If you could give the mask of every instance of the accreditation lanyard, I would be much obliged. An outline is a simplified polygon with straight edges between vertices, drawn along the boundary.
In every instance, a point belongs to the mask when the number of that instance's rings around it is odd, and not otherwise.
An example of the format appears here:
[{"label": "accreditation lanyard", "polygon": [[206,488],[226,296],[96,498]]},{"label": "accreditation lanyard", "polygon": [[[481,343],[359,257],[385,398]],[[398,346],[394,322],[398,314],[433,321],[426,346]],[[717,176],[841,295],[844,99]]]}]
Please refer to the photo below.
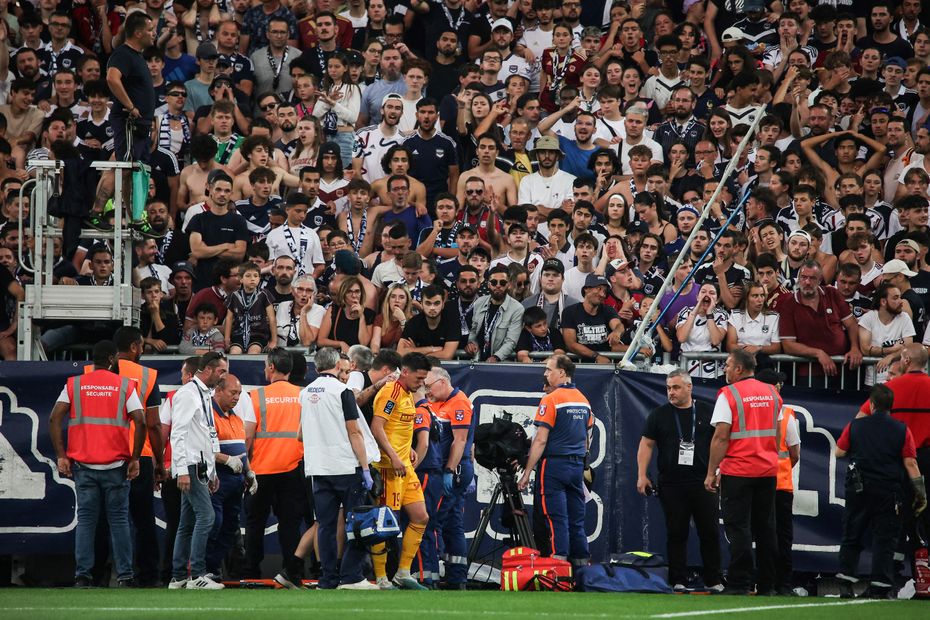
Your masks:
[{"label": "accreditation lanyard", "polygon": [[694,464],[694,447],[696,428],[696,409],[693,402],[691,407],[692,431],[690,441],[685,441],[683,437],[678,412],[676,411],[674,417],[676,424],[679,439],[678,460],[678,465],[691,466]]}]

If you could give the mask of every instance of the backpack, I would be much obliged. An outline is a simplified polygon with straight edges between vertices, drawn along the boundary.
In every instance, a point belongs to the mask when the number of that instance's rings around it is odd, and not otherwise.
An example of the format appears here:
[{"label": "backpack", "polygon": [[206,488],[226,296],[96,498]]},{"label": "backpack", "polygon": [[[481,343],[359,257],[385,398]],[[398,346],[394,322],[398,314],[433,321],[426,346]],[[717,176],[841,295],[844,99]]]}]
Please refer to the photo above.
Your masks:
[{"label": "backpack", "polygon": [[345,515],[346,522],[345,526],[347,539],[361,545],[373,545],[397,538],[401,531],[395,514],[389,507],[364,505],[355,507]]},{"label": "backpack", "polygon": [[576,574],[575,588],[580,591],[593,592],[629,592],[652,593],[673,593],[667,581],[667,570],[664,557],[646,552],[631,552],[611,556],[609,561],[579,568]]},{"label": "backpack", "polygon": [[573,575],[571,562],[553,558],[543,558],[538,550],[525,547],[518,547],[508,550],[503,554],[501,572],[501,589],[505,591],[571,591],[573,587]]}]

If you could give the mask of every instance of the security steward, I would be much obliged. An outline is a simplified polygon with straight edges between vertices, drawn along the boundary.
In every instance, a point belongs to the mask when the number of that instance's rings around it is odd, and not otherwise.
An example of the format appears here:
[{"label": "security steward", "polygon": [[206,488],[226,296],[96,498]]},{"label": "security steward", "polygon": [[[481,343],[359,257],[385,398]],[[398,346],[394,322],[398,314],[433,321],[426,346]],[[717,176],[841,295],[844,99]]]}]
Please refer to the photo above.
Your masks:
[{"label": "security steward", "polygon": [[[144,587],[157,585],[159,577],[159,552],[155,519],[153,489],[166,479],[164,460],[164,446],[159,415],[162,396],[157,383],[157,371],[138,364],[143,351],[143,336],[139,329],[131,326],[122,326],[114,332],[114,341],[118,350],[118,375],[135,381],[139,397],[145,408],[144,421],[147,433],[140,461],[140,474],[130,484],[129,511],[135,531],[134,552],[138,584]],[[98,549],[98,556],[105,557],[105,549]],[[93,371],[93,366],[85,366],[85,373]]]},{"label": "security steward", "polygon": [[547,382],[556,389],[542,397],[534,422],[536,433],[530,449],[525,471],[517,485],[522,490],[528,486],[531,472],[537,470],[537,483],[541,500],[541,512],[550,533],[550,549],[540,550],[546,555],[569,560],[574,564],[585,565],[590,557],[585,529],[584,470],[594,419],[588,400],[572,383],[576,365],[565,355],[553,355],[546,360],[544,375]]},{"label": "security steward", "polygon": [[321,565],[320,589],[379,590],[378,586],[366,580],[363,573],[367,552],[363,547],[350,543],[345,546],[340,564],[338,554],[337,531],[340,509],[345,511],[368,503],[366,492],[372,489],[373,482],[369,465],[380,457],[378,447],[357,405],[353,391],[338,378],[341,371],[347,374],[349,364],[334,347],[323,347],[316,352],[314,361],[319,377],[300,392],[301,425],[304,453],[304,475],[312,478],[318,531],[318,547]]},{"label": "security steward", "polygon": [[439,568],[437,515],[440,505],[443,501],[443,463],[440,452],[439,423],[428,400],[424,398],[416,402],[416,412],[414,418],[414,450],[417,454],[417,463],[415,470],[423,492],[427,513],[429,518],[419,550],[414,560],[420,583],[426,586],[434,588],[438,587],[440,577]]},{"label": "security steward", "polygon": [[242,420],[235,414],[233,409],[239,400],[242,388],[238,377],[226,373],[215,387],[212,402],[212,413],[220,450],[215,456],[219,488],[211,497],[215,518],[208,541],[206,557],[206,568],[208,573],[219,576],[222,563],[235,541],[238,531],[244,491],[246,487],[253,496],[257,492],[258,484],[255,474],[250,468],[246,451],[245,432]]},{"label": "security steward", "polygon": [[719,391],[711,423],[715,426],[705,484],[707,491],[720,489],[722,515],[725,532],[730,545],[730,563],[725,594],[748,594],[752,585],[753,557],[753,541],[756,546],[756,592],[761,595],[774,595],[776,541],[774,511],[778,464],[778,418],[783,403],[775,388],[754,378],[756,363],[754,356],[742,349],[731,351],[724,366],[728,385]]},{"label": "security steward", "polygon": [[[775,501],[775,518],[777,549],[775,565],[775,594],[789,596],[793,594],[793,562],[792,557],[793,535],[793,468],[800,460],[800,437],[798,424],[793,408],[784,404],[778,422],[779,427],[778,466]],[[775,387],[779,394],[786,379],[784,373],[769,369],[762,369],[755,375],[758,380]]]},{"label": "security steward", "polygon": [[303,445],[298,438],[300,426],[300,388],[288,381],[292,366],[292,358],[286,349],[278,347],[271,350],[266,358],[265,377],[270,384],[251,391],[252,419],[244,419],[247,443],[251,445],[249,462],[258,479],[258,493],[246,497],[246,576],[259,579],[261,563],[264,557],[263,541],[268,518],[272,509],[278,522],[278,537],[283,559],[283,570],[275,576],[275,581],[286,588],[300,589],[303,570],[303,560],[294,556],[300,537],[299,527],[306,511],[308,500],[301,463],[304,453]]},{"label": "security steward", "polygon": [[637,454],[638,470],[637,490],[645,496],[658,491],[647,475],[653,452],[657,450],[659,498],[665,515],[667,539],[667,556],[669,564],[669,580],[675,591],[687,591],[688,578],[687,561],[687,546],[691,519],[695,522],[703,564],[703,582],[711,592],[722,592],[718,502],[716,494],[706,491],[703,482],[706,474],[713,428],[710,424],[713,410],[709,403],[696,401],[692,397],[692,379],[686,370],[675,369],[666,378],[668,403],[651,411],[647,418]]},{"label": "security steward", "polygon": [[893,558],[901,529],[900,517],[904,498],[905,475],[909,478],[914,491],[913,509],[914,515],[920,515],[928,505],[923,479],[917,467],[914,437],[905,424],[888,416],[895,401],[895,394],[886,384],[873,387],[869,397],[870,415],[856,419],[847,425],[837,443],[836,456],[849,456],[846,478],[846,504],[843,522],[843,534],[839,556],[841,572],[836,576],[852,584],[858,581],[856,577],[863,536],[870,531],[872,539],[872,569],[867,595],[877,598],[886,598],[891,595],[894,575]]},{"label": "security steward", "polygon": [[[93,351],[93,371],[69,378],[50,415],[50,439],[57,456],[57,467],[61,475],[74,478],[77,504],[77,524],[75,532],[75,587],[88,587],[92,585],[91,571],[95,560],[95,537],[101,506],[105,508],[119,586],[134,586],[132,548],[128,511],[130,481],[139,476],[139,461],[145,438],[144,416],[134,383],[114,373],[118,349],[113,342],[104,340],[97,343]],[[67,450],[63,441],[63,421],[68,418]]]},{"label": "security steward", "polygon": [[[930,476],[930,377],[926,372],[928,360],[928,351],[919,342],[905,345],[901,355],[902,375],[891,380],[885,384],[894,394],[894,404],[891,410],[891,417],[904,423],[913,435],[916,448],[916,460],[918,468],[926,481]],[[920,518],[925,532],[930,532],[930,516],[925,512]],[[858,417],[871,414],[870,403],[866,401],[860,409]],[[905,522],[909,532],[913,532],[910,516],[906,515]],[[924,486],[924,494],[930,493],[930,487]],[[906,492],[910,498],[910,491],[906,489]]]},{"label": "security steward", "polygon": [[461,390],[452,386],[449,372],[438,366],[431,369],[426,381],[427,395],[440,427],[440,438],[439,451],[442,465],[442,496],[438,509],[436,529],[444,543],[445,582],[450,589],[465,589],[468,568],[464,518],[465,498],[474,481],[474,466],[472,460],[472,451],[474,428],[472,423],[473,413],[471,402]]}]

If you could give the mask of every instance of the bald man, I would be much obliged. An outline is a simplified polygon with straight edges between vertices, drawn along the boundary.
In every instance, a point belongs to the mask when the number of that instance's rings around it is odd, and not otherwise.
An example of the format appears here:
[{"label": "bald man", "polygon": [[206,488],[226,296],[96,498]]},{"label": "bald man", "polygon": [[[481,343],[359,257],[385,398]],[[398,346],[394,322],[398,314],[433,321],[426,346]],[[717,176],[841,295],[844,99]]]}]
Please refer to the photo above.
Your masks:
[{"label": "bald man", "polygon": [[211,497],[215,515],[214,524],[208,539],[206,559],[206,570],[219,578],[222,562],[232,545],[239,528],[239,516],[243,493],[246,488],[253,494],[257,491],[256,477],[249,467],[245,441],[244,422],[232,411],[239,400],[242,389],[240,379],[227,373],[215,388],[213,399],[213,425],[218,443],[214,443],[214,449],[219,449],[216,453],[217,474],[220,482],[218,490]]}]

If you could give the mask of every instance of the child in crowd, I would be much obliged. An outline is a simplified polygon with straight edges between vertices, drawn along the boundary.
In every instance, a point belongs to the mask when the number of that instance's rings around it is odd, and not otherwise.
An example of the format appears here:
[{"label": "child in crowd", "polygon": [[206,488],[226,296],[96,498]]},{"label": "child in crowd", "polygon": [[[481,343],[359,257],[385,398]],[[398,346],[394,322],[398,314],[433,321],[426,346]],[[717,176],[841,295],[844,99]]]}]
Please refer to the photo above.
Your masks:
[{"label": "child in crowd", "polygon": [[229,309],[224,324],[224,339],[230,354],[260,354],[263,350],[276,347],[276,318],[272,304],[265,290],[259,289],[261,275],[259,267],[249,261],[239,267],[241,286],[239,290],[227,297],[225,306]]},{"label": "child in crowd", "polygon": [[559,330],[551,330],[547,318],[546,312],[540,307],[533,306],[526,309],[523,315],[523,329],[516,345],[516,361],[524,363],[544,360],[533,360],[529,355],[533,352],[548,352],[564,354],[566,347]]},{"label": "child in crowd", "polygon": [[201,355],[212,351],[219,352],[225,352],[225,343],[223,334],[217,326],[217,313],[215,308],[208,303],[202,303],[195,310],[196,325],[187,331],[179,347],[179,353],[186,356]]}]

